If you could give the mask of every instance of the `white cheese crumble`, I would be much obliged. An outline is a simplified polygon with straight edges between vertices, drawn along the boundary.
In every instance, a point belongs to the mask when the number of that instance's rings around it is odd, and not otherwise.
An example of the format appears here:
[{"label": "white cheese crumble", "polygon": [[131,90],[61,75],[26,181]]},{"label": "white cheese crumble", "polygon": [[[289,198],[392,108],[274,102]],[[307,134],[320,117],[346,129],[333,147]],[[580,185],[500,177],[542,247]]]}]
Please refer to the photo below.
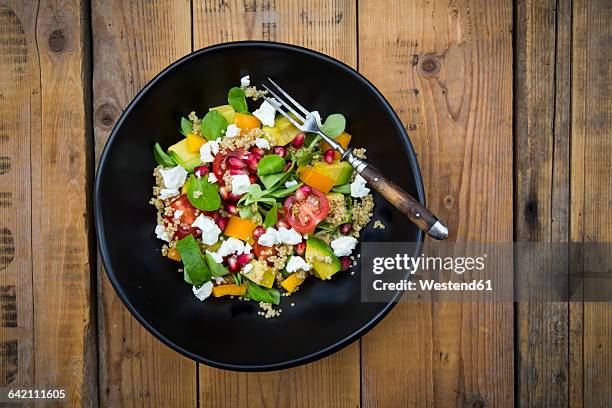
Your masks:
[{"label": "white cheese crumble", "polygon": [[297,180],[290,180],[292,181],[288,181],[284,183],[285,188],[289,188],[298,184],[299,184]]},{"label": "white cheese crumble", "polygon": [[261,235],[258,240],[258,244],[269,247],[279,242],[278,232],[275,228],[269,227],[264,234]]},{"label": "white cheese crumble", "polygon": [[213,173],[209,173],[208,176],[208,182],[212,184],[217,182],[218,180],[215,174]]},{"label": "white cheese crumble", "polygon": [[280,242],[289,245],[296,245],[302,241],[302,237],[294,228],[288,229],[281,226],[278,230],[278,238]]},{"label": "white cheese crumble", "polygon": [[247,193],[251,184],[250,181],[249,176],[244,174],[237,175],[231,176],[232,193],[237,194],[237,195]]},{"label": "white cheese crumble", "polygon": [[216,243],[221,232],[220,228],[216,224],[214,220],[210,217],[200,214],[196,219],[190,226],[199,228],[202,232],[201,240],[204,244],[208,245],[212,245]]},{"label": "white cheese crumble", "polygon": [[270,146],[269,141],[263,138],[256,138],[255,140],[255,144],[258,148],[266,150],[270,150]]},{"label": "white cheese crumble", "polygon": [[291,273],[295,272],[299,270],[308,271],[312,269],[312,265],[308,264],[302,257],[294,255],[290,258],[285,267],[286,271],[290,273]]},{"label": "white cheese crumble", "polygon": [[351,192],[351,196],[355,198],[362,198],[368,195],[370,191],[370,189],[366,187],[366,181],[361,175],[357,175],[354,181],[350,184]]},{"label": "white cheese crumble", "polygon": [[214,276],[213,279],[217,285],[221,285],[225,283],[225,281],[223,277],[219,276]]},{"label": "white cheese crumble", "polygon": [[163,226],[158,224],[155,229],[155,233],[157,238],[164,241],[169,242],[170,240],[168,234],[166,230]]},{"label": "white cheese crumble", "polygon": [[214,161],[214,157],[219,151],[219,144],[216,140],[212,140],[203,144],[200,148],[200,158],[203,163],[209,163]]},{"label": "white cheese crumble", "polygon": [[225,133],[225,137],[232,138],[236,137],[236,136],[240,135],[241,131],[240,127],[239,129],[235,124],[229,124],[227,128]]},{"label": "white cheese crumble", "polygon": [[179,219],[184,213],[184,211],[182,210],[176,210],[173,215],[174,220],[175,219]]},{"label": "white cheese crumble", "polygon": [[163,200],[174,196],[179,195],[179,193],[178,189],[175,189],[165,188],[160,190],[159,198]]},{"label": "white cheese crumble", "polygon": [[350,255],[353,250],[356,246],[358,241],[355,237],[349,236],[341,236],[331,241],[331,246],[335,255],[338,256],[346,256]]},{"label": "white cheese crumble", "polygon": [[207,250],[206,253],[211,255],[211,256],[216,263],[221,264],[223,263],[223,258],[218,253]]},{"label": "white cheese crumble", "polygon": [[254,266],[250,263],[249,263],[245,265],[244,265],[241,272],[243,273],[247,273],[251,271],[252,270]]},{"label": "white cheese crumble", "polygon": [[250,244],[246,243],[244,247],[244,251],[243,249],[242,254],[250,254],[252,249],[252,246]]},{"label": "white cheese crumble", "polygon": [[212,294],[212,290],[213,286],[212,281],[208,281],[198,288],[195,286],[193,286],[192,290],[196,298],[197,298],[201,301],[205,300],[207,298]]},{"label": "white cheese crumble", "polygon": [[184,183],[187,177],[188,173],[182,166],[177,166],[169,169],[161,169],[160,173],[163,179],[164,185],[166,189],[179,189]]},{"label": "white cheese crumble", "polygon": [[241,87],[249,87],[250,85],[250,75],[246,75],[240,79]]},{"label": "white cheese crumble", "polygon": [[253,115],[261,121],[263,125],[271,127],[274,126],[274,122],[276,111],[273,105],[265,101],[264,101],[258,109],[253,112]]},{"label": "white cheese crumble", "polygon": [[223,241],[220,247],[217,252],[218,255],[222,257],[230,255],[236,253],[241,254],[244,250],[244,244],[241,240],[231,237],[230,236],[227,240]]}]

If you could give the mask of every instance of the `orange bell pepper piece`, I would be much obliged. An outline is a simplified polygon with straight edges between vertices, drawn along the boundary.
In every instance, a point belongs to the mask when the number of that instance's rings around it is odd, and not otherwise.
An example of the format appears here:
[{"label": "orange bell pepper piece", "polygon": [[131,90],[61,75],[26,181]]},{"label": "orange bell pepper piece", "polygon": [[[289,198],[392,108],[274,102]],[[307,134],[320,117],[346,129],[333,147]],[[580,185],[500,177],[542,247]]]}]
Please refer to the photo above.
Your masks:
[{"label": "orange bell pepper piece", "polygon": [[206,139],[201,136],[190,133],[186,136],[187,142],[187,147],[189,151],[194,153],[199,152],[201,146],[205,143],[206,143]]},{"label": "orange bell pepper piece", "polygon": [[287,292],[292,293],[298,286],[304,282],[307,276],[305,273],[296,272],[287,277],[286,279],[281,282],[281,285]]},{"label": "orange bell pepper piece", "polygon": [[309,166],[305,166],[300,168],[299,168],[297,172],[301,180],[307,185],[324,193],[328,193],[334,185],[334,180],[313,167]]},{"label": "orange bell pepper piece", "polygon": [[212,293],[213,297],[218,297],[230,295],[237,296],[244,296],[246,292],[247,288],[247,284],[236,285],[238,284],[225,284],[223,285],[213,286]]},{"label": "orange bell pepper piece", "polygon": [[237,216],[231,215],[228,223],[223,233],[228,236],[236,238],[245,241],[251,240],[254,229],[258,226],[249,219],[244,219]]},{"label": "orange bell pepper piece", "polygon": [[169,248],[169,249],[166,256],[170,259],[178,262],[181,261],[181,257],[179,252],[176,248],[172,247],[173,248]]},{"label": "orange bell pepper piece", "polygon": [[235,117],[235,126],[241,129],[241,134],[247,134],[253,129],[261,127],[261,123],[259,119],[253,115],[245,114],[240,113],[236,112]]},{"label": "orange bell pepper piece", "polygon": [[[345,132],[343,132],[335,138],[335,141],[339,143],[342,147],[346,149],[348,146],[351,140],[352,136],[349,134]],[[331,146],[327,143],[323,141],[322,141],[320,145],[321,150],[324,152],[329,149],[331,149]],[[336,160],[339,160],[341,156],[339,152],[335,152],[334,156]]]}]

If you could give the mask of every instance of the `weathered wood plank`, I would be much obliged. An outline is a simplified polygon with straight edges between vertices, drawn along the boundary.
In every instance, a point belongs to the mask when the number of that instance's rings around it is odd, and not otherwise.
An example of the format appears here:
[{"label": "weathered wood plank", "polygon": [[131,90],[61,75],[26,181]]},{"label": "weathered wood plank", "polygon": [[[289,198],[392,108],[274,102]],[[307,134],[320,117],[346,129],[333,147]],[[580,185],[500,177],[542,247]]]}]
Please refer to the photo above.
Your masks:
[{"label": "weathered wood plank", "polygon": [[89,106],[89,37],[85,2],[76,1],[46,0],[38,3],[36,33],[40,65],[41,98],[40,129],[32,135],[31,150],[32,173],[31,177],[32,197],[32,241],[34,306],[35,384],[37,388],[63,388],[67,391],[70,406],[90,406],[97,403],[97,389],[94,311],[92,307],[90,249],[91,232],[89,227],[88,198],[91,180],[89,146],[90,137]]},{"label": "weathered wood plank", "polygon": [[36,7],[24,7],[19,1],[0,5],[0,250],[0,387],[21,386],[31,386],[34,382],[34,351],[32,269],[32,186],[23,180],[31,180],[30,147],[32,140],[37,140],[40,127],[40,69],[35,39],[36,17]]},{"label": "weathered wood plank", "polygon": [[[195,0],[194,5],[193,25],[194,29],[194,49],[217,43],[245,39],[278,41],[300,45],[324,52],[353,66],[357,64],[355,2],[351,0],[341,0],[331,3],[319,0],[277,2],[233,1],[223,2]],[[354,407],[360,404],[359,344],[355,343],[336,354],[319,362],[289,370],[260,374],[223,371],[200,365],[200,395],[201,405],[206,407],[255,406],[299,407],[314,406]]]},{"label": "weathered wood plank", "polygon": [[[386,95],[400,115],[411,135],[425,180],[429,206],[449,224],[450,240],[481,242],[510,242],[512,238],[512,7],[511,1],[412,2],[388,1],[384,4],[374,1],[359,1],[359,68]],[[513,406],[513,308],[511,303],[467,303],[400,304],[380,326],[362,339],[362,368],[363,402],[365,406],[491,406]]]},{"label": "weathered wood plank", "polygon": [[[516,36],[515,106],[516,220],[516,241],[553,242],[567,242],[569,237],[569,129],[571,4],[567,1],[538,1],[524,0],[517,3]],[[517,310],[518,358],[519,406],[567,406],[569,394],[569,308],[567,303],[535,302],[519,303]],[[554,277],[532,276],[534,284]],[[521,263],[530,261],[517,259],[517,268],[521,268]],[[558,266],[567,268],[567,264],[563,263]],[[537,299],[538,294],[533,292],[533,298]]]},{"label": "weathered wood plank", "polygon": [[[121,111],[146,82],[168,65],[191,51],[191,40],[190,1],[161,1],[93,0],[92,5],[92,22],[94,43],[93,116],[97,156],[98,158],[111,130]],[[98,274],[99,330],[101,404],[105,406],[194,406],[197,397],[196,364],[164,346],[151,335],[132,317],[116,295],[100,265]]]},{"label": "weathered wood plank", "polygon": [[[609,22],[612,17],[612,5],[607,1],[573,1],[572,60],[572,108],[571,197],[571,239],[575,242],[612,242],[612,185],[610,181],[612,174],[612,163],[609,158],[612,153],[612,100],[610,89],[612,78],[612,66],[608,50],[612,36],[612,29]],[[572,341],[572,346],[580,347],[572,349],[571,369],[582,376],[572,375],[572,406],[599,407],[609,406],[612,396],[612,303],[585,303],[572,305],[572,326],[577,328],[575,335],[579,336],[582,328],[582,337]]]}]

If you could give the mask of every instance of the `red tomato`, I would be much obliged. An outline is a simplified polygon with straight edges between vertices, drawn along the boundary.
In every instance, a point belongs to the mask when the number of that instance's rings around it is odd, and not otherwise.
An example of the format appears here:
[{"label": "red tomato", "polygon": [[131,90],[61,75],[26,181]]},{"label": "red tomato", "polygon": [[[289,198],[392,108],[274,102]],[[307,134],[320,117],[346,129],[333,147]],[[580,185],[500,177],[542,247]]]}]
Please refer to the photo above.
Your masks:
[{"label": "red tomato", "polygon": [[329,203],[325,195],[321,192],[313,188],[311,192],[306,199],[299,201],[295,198],[295,194],[288,197],[284,204],[284,212],[285,218],[294,229],[301,233],[312,233],[318,223],[326,217],[329,211]]},{"label": "red tomato", "polygon": [[181,195],[169,204],[175,211],[179,210],[184,211],[180,219],[182,223],[183,222],[190,225],[195,221],[196,217],[195,213],[196,209],[190,202],[186,195]]},{"label": "red tomato", "polygon": [[220,151],[215,157],[213,164],[213,171],[218,180],[223,180],[223,175],[229,168],[227,161],[230,157],[237,157],[243,159],[245,155],[245,149],[239,148],[233,151]]},{"label": "red tomato", "polygon": [[261,245],[256,242],[255,241],[252,245],[252,252],[256,255],[258,259],[265,260],[269,257],[276,254],[276,250],[274,247],[270,247]]}]

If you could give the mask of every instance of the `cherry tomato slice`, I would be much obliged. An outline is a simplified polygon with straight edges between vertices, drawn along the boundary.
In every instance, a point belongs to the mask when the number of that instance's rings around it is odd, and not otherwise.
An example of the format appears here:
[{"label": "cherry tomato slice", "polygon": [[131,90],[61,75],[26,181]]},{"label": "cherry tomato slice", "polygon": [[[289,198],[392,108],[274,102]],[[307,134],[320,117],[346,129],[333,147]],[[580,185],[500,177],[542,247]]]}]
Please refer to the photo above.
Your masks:
[{"label": "cherry tomato slice", "polygon": [[185,195],[181,195],[169,204],[175,211],[179,210],[184,212],[180,218],[181,222],[190,225],[195,221],[196,217],[195,213],[196,209],[189,201],[188,197]]},{"label": "cherry tomato slice", "polygon": [[265,261],[268,257],[275,255],[277,251],[274,247],[270,247],[261,245],[256,242],[255,241],[252,245],[252,252],[255,254],[257,258]]},{"label": "cherry tomato slice", "polygon": [[223,175],[229,168],[227,161],[230,157],[237,157],[243,159],[245,155],[245,149],[239,148],[233,151],[220,151],[215,157],[213,164],[213,171],[218,180],[223,180]]},{"label": "cherry tomato slice", "polygon": [[299,201],[295,198],[295,194],[288,197],[284,204],[284,212],[285,218],[294,229],[301,233],[312,233],[318,223],[326,217],[329,211],[329,203],[325,195],[321,192],[313,188],[311,192],[306,199]]}]

